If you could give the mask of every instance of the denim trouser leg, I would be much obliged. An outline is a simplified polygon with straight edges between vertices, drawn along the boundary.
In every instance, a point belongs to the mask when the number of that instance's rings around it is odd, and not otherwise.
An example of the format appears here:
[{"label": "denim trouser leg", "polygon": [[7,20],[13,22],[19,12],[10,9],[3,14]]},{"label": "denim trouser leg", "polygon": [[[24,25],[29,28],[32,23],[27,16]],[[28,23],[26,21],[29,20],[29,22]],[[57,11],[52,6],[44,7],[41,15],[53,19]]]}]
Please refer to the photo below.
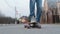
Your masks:
[{"label": "denim trouser leg", "polygon": [[39,22],[40,22],[40,19],[42,10],[41,6],[42,8],[42,0],[30,0],[30,21],[33,15],[34,17],[35,15],[35,2],[37,5],[37,10],[36,21]]},{"label": "denim trouser leg", "polygon": [[30,0],[30,22],[33,15],[34,17],[35,15],[35,0]]},{"label": "denim trouser leg", "polygon": [[39,24],[41,16],[42,10],[42,0],[36,0],[37,8],[36,20]]}]

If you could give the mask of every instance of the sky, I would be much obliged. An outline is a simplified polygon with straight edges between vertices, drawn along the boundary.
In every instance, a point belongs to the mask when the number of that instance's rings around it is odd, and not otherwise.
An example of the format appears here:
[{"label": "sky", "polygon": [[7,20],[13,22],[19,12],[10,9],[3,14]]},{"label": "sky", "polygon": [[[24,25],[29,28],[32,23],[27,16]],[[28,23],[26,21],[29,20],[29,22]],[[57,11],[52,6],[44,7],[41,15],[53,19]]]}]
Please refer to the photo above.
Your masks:
[{"label": "sky", "polygon": [[[15,6],[17,11],[18,11],[17,18],[18,18],[22,16],[28,16],[29,14],[29,0],[0,0],[0,9],[2,13],[6,16],[8,16],[14,18],[15,18]],[[44,0],[42,1],[42,5],[43,7]]]}]

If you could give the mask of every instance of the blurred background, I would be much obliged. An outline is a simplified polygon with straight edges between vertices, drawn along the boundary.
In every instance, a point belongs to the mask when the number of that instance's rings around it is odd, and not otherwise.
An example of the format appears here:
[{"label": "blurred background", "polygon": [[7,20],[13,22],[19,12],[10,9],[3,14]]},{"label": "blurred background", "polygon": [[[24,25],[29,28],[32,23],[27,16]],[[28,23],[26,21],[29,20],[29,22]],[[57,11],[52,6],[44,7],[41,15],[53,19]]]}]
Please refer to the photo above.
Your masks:
[{"label": "blurred background", "polygon": [[[25,22],[26,22],[30,21],[28,19],[30,10],[29,12],[29,0],[0,0],[0,24],[18,24],[23,23],[21,22],[25,20]],[[60,0],[42,0],[42,13],[40,23],[43,24],[51,24],[60,23]],[[36,8],[35,7],[35,9],[36,9]]]}]

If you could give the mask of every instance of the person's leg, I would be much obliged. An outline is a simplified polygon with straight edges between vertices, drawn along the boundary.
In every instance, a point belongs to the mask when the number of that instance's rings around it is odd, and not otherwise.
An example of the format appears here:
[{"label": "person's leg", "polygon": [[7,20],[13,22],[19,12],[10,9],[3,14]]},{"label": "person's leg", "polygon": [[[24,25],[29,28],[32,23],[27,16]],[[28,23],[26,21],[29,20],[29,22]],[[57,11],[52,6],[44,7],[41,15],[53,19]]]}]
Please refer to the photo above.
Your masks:
[{"label": "person's leg", "polygon": [[40,20],[42,11],[42,0],[36,0],[37,8],[37,14],[36,17],[37,15],[36,20],[39,24]]},{"label": "person's leg", "polygon": [[32,15],[33,16],[35,16],[35,0],[30,0],[30,13],[29,18],[31,22]]}]

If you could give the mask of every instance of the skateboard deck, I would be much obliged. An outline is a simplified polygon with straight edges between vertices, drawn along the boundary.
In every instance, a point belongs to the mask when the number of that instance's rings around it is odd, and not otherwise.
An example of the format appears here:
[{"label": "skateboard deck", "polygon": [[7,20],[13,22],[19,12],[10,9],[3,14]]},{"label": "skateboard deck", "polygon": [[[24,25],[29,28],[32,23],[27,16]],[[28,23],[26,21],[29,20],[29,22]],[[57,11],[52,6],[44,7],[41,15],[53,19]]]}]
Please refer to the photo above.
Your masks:
[{"label": "skateboard deck", "polygon": [[29,28],[27,29],[33,28],[37,28],[41,29],[41,25],[39,25],[35,22],[31,23],[29,23],[25,25],[24,24],[24,28]]}]

